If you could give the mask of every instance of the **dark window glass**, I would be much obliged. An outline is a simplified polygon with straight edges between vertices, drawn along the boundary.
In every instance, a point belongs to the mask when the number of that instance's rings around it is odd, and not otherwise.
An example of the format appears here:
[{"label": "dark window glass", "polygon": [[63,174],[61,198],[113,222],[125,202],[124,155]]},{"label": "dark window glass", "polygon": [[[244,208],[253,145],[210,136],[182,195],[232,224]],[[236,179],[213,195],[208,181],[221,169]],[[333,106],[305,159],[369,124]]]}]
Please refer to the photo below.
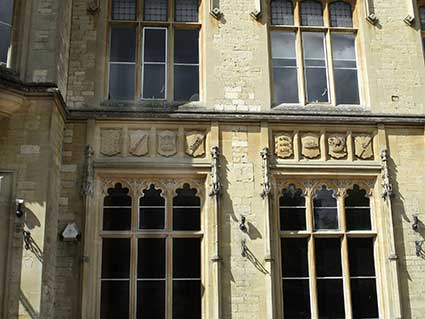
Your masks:
[{"label": "dark window glass", "polygon": [[342,276],[341,253],[341,242],[340,238],[315,238],[315,246],[316,268],[317,277],[337,277]]},{"label": "dark window glass", "polygon": [[332,27],[349,27],[349,28],[353,27],[352,13],[352,9],[350,4],[342,1],[336,1],[338,2],[333,2],[329,4],[330,18]]},{"label": "dark window glass", "polygon": [[165,223],[165,199],[161,196],[162,190],[155,189],[155,185],[152,184],[148,189],[143,190],[143,195],[139,201],[139,229],[164,229]]},{"label": "dark window glass", "polygon": [[308,238],[282,238],[281,241],[282,270],[282,275],[284,278],[299,277],[309,277],[308,264],[308,258],[307,251]]},{"label": "dark window glass", "polygon": [[114,188],[107,189],[109,196],[104,197],[103,224],[103,230],[111,231],[130,230],[131,226],[131,197],[127,195],[129,191],[128,188],[122,188],[122,185],[118,183]]},{"label": "dark window glass", "polygon": [[299,103],[298,91],[297,68],[296,54],[295,37],[295,33],[289,32],[271,32],[272,42],[272,57],[273,69],[274,91],[274,103],[278,104],[285,103]]},{"label": "dark window glass", "polygon": [[280,199],[280,222],[281,230],[306,230],[306,225],[305,198],[301,189],[296,189],[294,185],[290,185],[287,189],[283,190],[282,195]]},{"label": "dark window glass", "polygon": [[112,19],[115,20],[135,20],[136,18],[136,0],[113,0],[112,3]]},{"label": "dark window glass", "polygon": [[13,8],[13,0],[1,0],[0,3],[0,24],[1,22],[10,26],[12,24]]},{"label": "dark window glass", "polygon": [[198,20],[198,0],[175,0],[175,20],[178,22],[197,22]]},{"label": "dark window glass", "polygon": [[147,21],[167,21],[168,13],[168,0],[144,0],[144,20]]},{"label": "dark window glass", "polygon": [[421,30],[424,31],[425,31],[425,6],[422,6],[419,8],[420,14]]},{"label": "dark window glass", "polygon": [[135,92],[135,64],[114,64],[110,63],[110,71],[109,94],[109,99],[114,100],[133,100]]},{"label": "dark window glass", "polygon": [[305,74],[305,78],[307,89],[307,101],[315,103],[320,102],[329,102],[326,58],[325,53],[324,34],[316,32],[303,32],[302,35],[304,59]]},{"label": "dark window glass", "polygon": [[336,104],[359,104],[359,94],[355,47],[355,34],[344,34],[332,33],[332,47],[334,66],[335,87],[336,95]]},{"label": "dark window glass", "polygon": [[173,280],[173,319],[201,319],[201,284],[200,280]]},{"label": "dark window glass", "polygon": [[317,194],[313,201],[314,209],[314,224],[316,230],[327,230],[338,229],[338,216],[337,201],[334,195],[334,191],[328,189],[324,184],[318,192],[317,190]]},{"label": "dark window glass", "polygon": [[201,217],[200,208],[200,198],[196,196],[197,190],[195,189],[191,189],[189,184],[184,184],[183,188],[176,190],[177,196],[173,200],[173,230],[192,230],[196,231],[201,229],[200,224]]},{"label": "dark window glass", "polygon": [[152,28],[145,28],[145,34],[144,32],[145,37],[144,42],[144,62],[166,62],[166,29]]},{"label": "dark window glass", "polygon": [[165,86],[166,76],[166,68],[165,64],[145,64],[144,67],[143,90],[143,97],[146,99],[165,99],[166,90]]},{"label": "dark window glass", "polygon": [[323,26],[323,10],[322,5],[319,1],[307,0],[303,0],[305,1],[301,1],[300,5],[301,23],[304,26]]},{"label": "dark window glass", "polygon": [[379,316],[377,297],[376,284],[376,280],[373,278],[370,279],[366,278],[360,278],[356,279],[351,279],[351,288],[352,310],[354,319],[367,318],[378,318]]},{"label": "dark window glass", "polygon": [[128,279],[130,270],[130,239],[104,238],[102,242],[102,278],[107,279]]},{"label": "dark window glass", "polygon": [[179,101],[195,101],[199,100],[199,30],[175,30],[174,35],[175,39],[174,60],[174,100]]},{"label": "dark window glass", "polygon": [[352,190],[347,191],[347,196],[345,200],[345,206],[347,229],[350,230],[371,230],[371,220],[370,201],[367,195],[365,190],[360,189],[358,185],[354,185]]},{"label": "dark window glass", "polygon": [[129,281],[102,281],[101,288],[101,310],[100,319],[106,319],[129,318]]},{"label": "dark window glass", "polygon": [[318,307],[319,313],[319,318],[324,319],[335,318],[345,318],[344,300],[343,287],[343,279],[318,279],[317,282]]},{"label": "dark window glass", "polygon": [[9,47],[10,47],[11,26],[5,25],[0,22],[0,62],[7,63]]},{"label": "dark window glass", "polygon": [[199,238],[173,238],[173,279],[182,278],[188,278],[197,279],[201,277],[201,242]]},{"label": "dark window glass", "polygon": [[309,283],[308,278],[303,280],[283,280],[283,292],[284,314],[284,318],[295,318],[304,319],[311,318],[310,302]]},{"label": "dark window glass", "polygon": [[350,269],[350,277],[365,276],[375,276],[374,255],[374,238],[349,238],[348,241],[349,261]]},{"label": "dark window glass", "polygon": [[136,29],[131,27],[112,27],[111,32],[110,60],[110,62],[135,62],[136,56]]},{"label": "dark window glass", "polygon": [[293,25],[294,23],[294,14],[293,5],[291,0],[272,0],[270,5],[271,7],[271,23],[274,25]]},{"label": "dark window glass", "polygon": [[157,279],[161,278],[165,278],[165,265],[166,261],[165,252],[165,238],[143,238],[138,240],[138,279],[153,278]]},{"label": "dark window glass", "polygon": [[[165,319],[165,281],[158,281],[154,280],[152,281],[138,281],[137,286],[137,318],[139,319],[152,318]],[[114,319],[123,318],[125,317],[117,317]]]}]

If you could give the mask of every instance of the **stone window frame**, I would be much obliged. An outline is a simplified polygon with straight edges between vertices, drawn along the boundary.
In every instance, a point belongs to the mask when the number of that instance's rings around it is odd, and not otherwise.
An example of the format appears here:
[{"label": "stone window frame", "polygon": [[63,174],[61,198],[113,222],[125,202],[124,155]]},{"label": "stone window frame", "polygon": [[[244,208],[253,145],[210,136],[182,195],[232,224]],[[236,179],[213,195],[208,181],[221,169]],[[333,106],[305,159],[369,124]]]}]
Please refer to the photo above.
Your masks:
[{"label": "stone window frame", "polygon": [[[86,216],[85,235],[84,260],[82,287],[82,318],[100,318],[102,254],[102,238],[131,238],[131,254],[130,273],[133,278],[137,278],[137,246],[133,242],[140,238],[157,238],[162,237],[166,238],[166,269],[172,269],[172,258],[170,246],[173,238],[201,238],[201,284],[202,288],[201,299],[201,310],[202,318],[207,318],[209,294],[207,290],[208,282],[209,265],[207,255],[208,248],[207,236],[207,215],[209,203],[209,197],[206,192],[206,175],[193,173],[158,176],[154,175],[130,175],[126,172],[121,175],[100,174],[96,180],[96,189],[95,196],[85,202],[87,211],[96,211],[96,213]],[[114,187],[118,182],[124,188],[128,188],[132,203],[131,216],[131,231],[103,231],[103,200],[108,194],[107,190]],[[201,206],[201,231],[172,231],[172,223],[173,197],[177,196],[176,190],[182,188],[185,184],[189,184],[191,188],[197,190],[196,196],[200,198]],[[165,198],[166,212],[165,222],[168,223],[166,229],[156,231],[138,229],[138,220],[139,200],[142,196],[142,192],[153,184],[158,189],[163,190],[161,195]],[[169,307],[172,303],[170,291],[173,277],[167,271],[166,308],[167,306],[166,318],[173,318]],[[136,318],[137,300],[134,292],[135,288],[130,286],[130,318]]]},{"label": "stone window frame", "polygon": [[[198,0],[198,22],[179,22],[174,20],[175,12],[175,0],[168,0],[168,21],[144,21],[143,14],[144,0],[136,0],[136,20],[132,21],[126,20],[112,20],[112,0],[108,0],[107,9],[106,22],[105,55],[106,58],[104,64],[105,79],[103,88],[104,96],[103,101],[109,101],[109,87],[110,71],[109,67],[110,37],[112,25],[116,25],[127,26],[132,25],[136,26],[136,46],[135,77],[134,99],[128,102],[149,105],[183,103],[191,101],[174,101],[174,58],[173,54],[174,50],[174,30],[199,30],[199,49],[198,54],[199,60],[198,64],[199,68],[199,100],[194,102],[198,102],[202,100],[203,89],[202,88],[202,47],[201,42],[202,36],[203,14],[203,6],[205,1]],[[142,63],[143,55],[143,35],[145,27],[150,28],[167,29],[166,36],[166,70],[165,74],[166,78],[165,83],[166,91],[166,95],[164,99],[144,99],[142,96],[142,87],[143,67]],[[122,100],[112,100],[120,103]]]},{"label": "stone window frame", "polygon": [[421,10],[424,10],[424,14],[425,12],[425,0],[417,0],[417,7],[416,5],[417,10],[417,14],[418,20],[417,18],[419,30],[421,35],[421,39],[422,45],[423,50],[425,50],[425,20],[423,21],[422,22],[421,15]]},{"label": "stone window frame", "polygon": [[[350,34],[354,34],[355,38],[355,49],[357,68],[357,76],[359,100],[359,104],[349,104],[355,106],[360,106],[364,105],[365,101],[364,91],[363,66],[361,51],[360,37],[358,36],[360,23],[359,16],[360,5],[357,0],[313,0],[322,4],[323,12],[323,26],[304,26],[301,24],[300,3],[304,0],[291,0],[293,7],[294,21],[294,25],[282,25],[272,24],[271,4],[272,0],[267,0],[267,21],[269,37],[269,59],[271,102],[271,106],[286,105],[292,105],[307,106],[322,105],[334,107],[347,104],[337,104],[334,77],[334,66],[332,54],[332,48],[331,33]],[[298,103],[276,103],[274,100],[274,87],[271,45],[271,32],[276,31],[292,32],[296,34],[295,47],[296,53],[297,73],[298,95]],[[325,34],[325,53],[328,88],[328,102],[308,102],[307,97],[307,91],[305,73],[303,59],[302,32],[319,32]],[[350,5],[352,9],[352,17],[353,25],[351,28],[347,27],[332,27],[329,9],[329,5],[335,2],[344,2]]]},{"label": "stone window frame", "polygon": [[[377,191],[377,178],[373,176],[357,177],[344,176],[335,178],[322,176],[313,177],[297,176],[276,176],[275,183],[276,195],[273,200],[274,212],[272,222],[272,240],[276,242],[275,249],[276,262],[274,275],[276,287],[276,310],[279,318],[283,318],[283,295],[281,257],[281,238],[308,238],[308,261],[310,296],[311,318],[318,318],[318,311],[315,258],[314,249],[314,238],[341,238],[342,271],[344,295],[344,305],[346,318],[352,318],[350,279],[347,242],[347,238],[374,238],[374,254],[375,276],[379,318],[385,317],[384,299],[385,293],[382,252],[383,238],[383,231],[380,226],[381,219]],[[306,231],[281,231],[280,226],[280,200],[283,190],[287,189],[290,185],[294,185],[296,189],[301,189],[305,197]],[[370,198],[371,226],[371,231],[347,231],[346,226],[344,200],[347,195],[347,190],[353,189],[353,185],[359,185],[360,189],[366,190],[366,195]],[[314,230],[313,207],[313,200],[317,191],[324,185],[329,189],[333,190],[337,200],[339,230]]]}]

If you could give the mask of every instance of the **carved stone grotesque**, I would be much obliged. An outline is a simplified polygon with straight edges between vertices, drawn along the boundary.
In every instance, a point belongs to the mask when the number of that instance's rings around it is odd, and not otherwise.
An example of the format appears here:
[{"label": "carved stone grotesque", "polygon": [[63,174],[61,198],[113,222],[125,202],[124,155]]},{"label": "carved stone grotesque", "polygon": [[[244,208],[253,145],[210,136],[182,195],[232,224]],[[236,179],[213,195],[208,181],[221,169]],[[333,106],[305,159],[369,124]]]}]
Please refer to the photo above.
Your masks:
[{"label": "carved stone grotesque", "polygon": [[142,156],[146,155],[149,151],[149,131],[143,130],[129,130],[128,134],[129,136],[129,153],[134,156]]},{"label": "carved stone grotesque", "polygon": [[122,140],[122,131],[121,129],[117,129],[113,128],[115,129],[101,129],[101,142],[100,153],[105,156],[115,156],[120,154],[121,152]]},{"label": "carved stone grotesque", "polygon": [[306,133],[301,137],[302,150],[301,152],[303,156],[309,159],[314,159],[320,156],[320,138],[318,134],[312,133]]},{"label": "carved stone grotesque", "polygon": [[339,159],[343,158],[348,155],[347,154],[346,140],[346,136],[341,134],[333,134],[329,136],[328,137],[328,152],[329,156],[335,159]]},{"label": "carved stone grotesque", "polygon": [[293,156],[293,139],[292,134],[288,133],[279,133],[274,136],[275,146],[275,155],[279,158],[285,159]]},{"label": "carved stone grotesque", "polygon": [[174,131],[170,131],[166,130],[168,131],[160,131],[158,134],[158,154],[165,157],[169,157],[175,155],[177,152],[177,133]]},{"label": "carved stone grotesque", "polygon": [[354,137],[354,143],[355,153],[356,157],[360,159],[365,160],[373,159],[374,156],[373,151],[373,137],[369,135],[365,134],[359,134]]},{"label": "carved stone grotesque", "polygon": [[204,155],[205,155],[205,136],[206,138],[205,132],[199,131],[188,131],[190,132],[185,132],[185,153],[190,156],[193,157],[200,157]]}]

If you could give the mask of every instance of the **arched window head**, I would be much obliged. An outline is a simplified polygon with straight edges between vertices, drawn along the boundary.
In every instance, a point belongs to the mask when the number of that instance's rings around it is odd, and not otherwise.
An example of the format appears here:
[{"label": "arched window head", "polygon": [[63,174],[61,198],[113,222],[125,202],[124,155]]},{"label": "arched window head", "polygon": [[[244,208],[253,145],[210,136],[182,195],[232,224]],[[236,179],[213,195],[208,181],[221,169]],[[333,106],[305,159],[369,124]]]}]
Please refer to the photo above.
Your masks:
[{"label": "arched window head", "polygon": [[335,230],[339,228],[338,217],[337,201],[335,197],[335,193],[333,189],[328,189],[326,185],[322,185],[320,189],[317,192],[313,202],[314,210],[314,218],[315,230]]},{"label": "arched window head", "polygon": [[301,16],[301,25],[306,26],[322,26],[324,25],[323,14],[323,9],[322,5],[320,1],[308,0],[306,0],[301,2],[300,12]]},{"label": "arched window head", "polygon": [[421,27],[422,32],[423,31],[425,31],[425,5],[424,5],[419,8],[420,17]]},{"label": "arched window head", "polygon": [[338,2],[333,2],[329,4],[330,17],[331,27],[349,27],[349,28],[353,27],[352,10],[352,8],[350,4],[343,1],[336,1]]},{"label": "arched window head", "polygon": [[294,23],[294,11],[293,4],[291,0],[271,0],[271,24],[276,25],[293,25]]},{"label": "arched window head", "polygon": [[121,183],[117,183],[114,188],[109,188],[107,192],[108,192],[108,196],[104,197],[103,218],[103,230],[108,231],[114,231],[129,230],[131,227],[131,198],[132,197],[128,196],[129,190],[128,188],[123,188]]},{"label": "arched window head", "polygon": [[286,231],[293,231],[306,230],[306,217],[305,198],[302,190],[297,188],[292,184],[287,187],[289,188],[283,190],[280,199],[280,220],[281,230]]},{"label": "arched window head", "polygon": [[350,230],[371,230],[371,219],[370,200],[365,190],[361,189],[358,185],[354,185],[353,188],[347,191],[347,196],[345,199],[345,206],[347,229]]},{"label": "arched window head", "polygon": [[177,195],[173,199],[173,230],[191,230],[196,231],[201,229],[200,217],[201,215],[201,205],[200,198],[196,195],[198,190],[191,188],[189,184],[185,183],[182,188],[176,190]]},{"label": "arched window head", "polygon": [[162,190],[160,189],[156,189],[154,184],[151,184],[147,189],[143,190],[143,195],[140,199],[139,204],[139,228],[142,229],[154,230],[155,229],[164,229],[165,225],[165,199],[161,196]]}]

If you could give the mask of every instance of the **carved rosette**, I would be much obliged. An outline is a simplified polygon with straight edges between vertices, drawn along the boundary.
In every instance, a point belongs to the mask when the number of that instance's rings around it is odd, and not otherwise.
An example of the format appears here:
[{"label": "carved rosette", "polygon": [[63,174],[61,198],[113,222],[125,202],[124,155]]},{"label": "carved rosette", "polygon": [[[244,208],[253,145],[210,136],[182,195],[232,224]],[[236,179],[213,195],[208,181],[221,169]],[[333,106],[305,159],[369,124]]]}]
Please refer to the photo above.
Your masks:
[{"label": "carved rosette", "polygon": [[310,159],[315,159],[320,156],[321,153],[320,148],[320,137],[318,134],[314,133],[306,133],[302,135],[301,140],[302,148],[301,152],[304,157]]},{"label": "carved rosette", "polygon": [[347,150],[346,135],[340,134],[330,134],[327,139],[328,145],[328,153],[331,158],[336,159],[342,159],[346,157],[347,155]]},{"label": "carved rosette", "polygon": [[360,134],[355,136],[354,137],[354,141],[355,155],[358,159],[365,160],[371,160],[374,158],[373,147],[373,136],[366,134]]},{"label": "carved rosette", "polygon": [[290,158],[294,155],[293,148],[293,135],[290,133],[282,133],[275,134],[274,139],[275,146],[274,150],[275,154],[278,158],[285,159]]},{"label": "carved rosette", "polygon": [[129,141],[129,154],[139,157],[141,156],[145,156],[149,151],[149,131],[145,130],[130,130],[128,131]]},{"label": "carved rosette", "polygon": [[166,157],[170,157],[176,154],[177,152],[177,132],[175,131],[170,131],[166,130],[168,131],[160,131],[158,134],[158,148],[157,150],[159,155]]},{"label": "carved rosette", "polygon": [[105,156],[107,156],[111,157],[119,155],[121,153],[122,141],[122,130],[120,129],[101,129],[100,135],[101,139],[100,153]]},{"label": "carved rosette", "polygon": [[188,131],[190,132],[185,132],[185,153],[190,156],[193,157],[200,157],[204,155],[205,155],[205,140],[206,136],[205,132],[199,131]]}]

